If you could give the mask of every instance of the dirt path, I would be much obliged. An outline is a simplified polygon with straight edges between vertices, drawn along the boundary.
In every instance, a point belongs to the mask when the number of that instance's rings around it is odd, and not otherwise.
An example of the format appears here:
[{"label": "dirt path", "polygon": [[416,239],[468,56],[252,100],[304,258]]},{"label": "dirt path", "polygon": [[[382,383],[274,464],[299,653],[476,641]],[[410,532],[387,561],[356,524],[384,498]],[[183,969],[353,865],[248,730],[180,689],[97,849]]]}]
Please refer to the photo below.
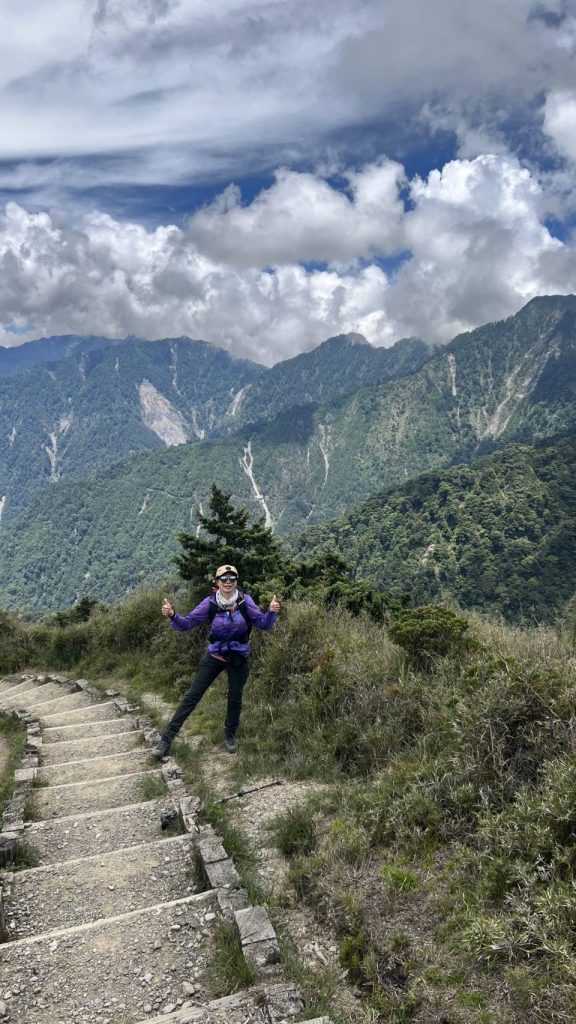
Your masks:
[{"label": "dirt path", "polygon": [[[323,988],[325,980],[334,991],[340,1017],[347,1024],[367,1024],[371,1019],[346,982],[346,974],[339,962],[340,945],[337,936],[324,921],[320,921],[299,899],[289,880],[290,863],[274,845],[270,824],[276,817],[301,804],[325,788],[322,784],[309,781],[280,780],[262,777],[245,781],[242,788],[263,787],[241,797],[229,800],[225,805],[228,820],[247,837],[255,856],[254,870],[278,927],[313,979],[315,974]],[[239,790],[234,778],[234,759],[222,750],[201,742],[198,747],[201,770],[205,781],[219,798],[230,796]]]}]

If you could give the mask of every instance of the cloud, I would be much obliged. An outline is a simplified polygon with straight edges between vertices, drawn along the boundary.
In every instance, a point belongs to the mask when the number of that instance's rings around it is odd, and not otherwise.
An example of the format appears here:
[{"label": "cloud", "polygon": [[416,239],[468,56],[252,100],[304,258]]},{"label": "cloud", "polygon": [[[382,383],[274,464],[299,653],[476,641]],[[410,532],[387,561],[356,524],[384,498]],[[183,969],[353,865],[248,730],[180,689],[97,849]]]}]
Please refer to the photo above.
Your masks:
[{"label": "cloud", "polygon": [[[6,327],[0,342],[14,344],[14,331],[33,325],[26,337],[63,333],[95,333],[118,337],[130,334],[153,338],[185,334],[204,339],[247,357],[269,364],[315,346],[331,334],[358,330],[376,344],[388,344],[406,335],[446,341],[456,333],[512,313],[535,294],[576,292],[576,264],[573,247],[553,237],[543,221],[547,204],[541,183],[511,155],[494,154],[448,162],[442,169],[406,182],[400,165],[382,158],[350,175],[343,191],[320,175],[279,171],[274,185],[243,206],[236,192],[227,190],[184,228],[168,224],[151,229],[94,211],[77,223],[54,213],[32,213],[12,202],[0,220],[0,320]],[[312,259],[324,263],[318,268],[306,266]],[[383,270],[398,260],[396,272]]]},{"label": "cloud", "polygon": [[576,90],[570,91],[564,90],[562,91],[553,91],[547,96],[544,109],[544,130],[554,142],[559,152],[571,161],[576,161]]},{"label": "cloud", "polygon": [[337,190],[317,175],[292,172],[284,169],[277,172],[275,185],[259,194],[249,206],[242,206],[240,190],[232,186],[220,195],[215,202],[196,213],[188,222],[186,233],[189,240],[210,257],[237,267],[262,266],[295,262],[313,262],[348,263],[397,250],[401,237],[400,228],[404,210],[399,191],[403,178],[403,168],[398,163],[384,159],[360,172],[347,175],[350,195]]},{"label": "cloud", "polygon": [[[413,134],[424,121],[433,132],[440,123],[466,140],[461,155],[477,155],[473,147],[505,132],[508,148],[515,148],[514,133],[539,124],[539,96],[574,88],[575,21],[570,2],[531,0],[435,0],[359,0],[353,6],[346,0],[222,0],[218,3],[165,0],[55,0],[48,6],[41,0],[4,0],[0,17],[0,100],[3,126],[0,147],[4,188],[39,188],[39,202],[87,187],[114,185],[128,180],[135,185],[178,183],[254,168],[321,162],[329,146],[338,146],[352,164],[370,123],[373,131]],[[340,136],[348,130],[356,133],[345,142]]]},{"label": "cloud", "polygon": [[398,330],[441,341],[464,330],[511,314],[536,295],[576,291],[576,265],[574,250],[552,236],[542,220],[542,208],[545,204],[540,184],[514,157],[496,154],[449,162],[441,171],[432,171],[424,181],[416,177],[410,186],[414,207],[405,217],[406,244],[413,256],[404,264],[388,294],[387,313]]}]

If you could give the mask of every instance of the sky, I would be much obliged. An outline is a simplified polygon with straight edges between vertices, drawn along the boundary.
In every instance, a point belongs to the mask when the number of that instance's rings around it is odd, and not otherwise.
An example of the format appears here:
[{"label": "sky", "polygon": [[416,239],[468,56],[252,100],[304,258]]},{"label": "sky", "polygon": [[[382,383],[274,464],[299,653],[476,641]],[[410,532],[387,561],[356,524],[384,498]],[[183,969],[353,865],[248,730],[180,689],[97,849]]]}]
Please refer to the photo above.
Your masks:
[{"label": "sky", "polygon": [[355,330],[379,347],[411,335],[440,343],[476,326],[511,315],[536,295],[576,293],[576,0],[314,0],[50,0],[1,0],[0,28],[0,345],[60,334],[199,338],[268,365],[310,349],[331,335]]}]

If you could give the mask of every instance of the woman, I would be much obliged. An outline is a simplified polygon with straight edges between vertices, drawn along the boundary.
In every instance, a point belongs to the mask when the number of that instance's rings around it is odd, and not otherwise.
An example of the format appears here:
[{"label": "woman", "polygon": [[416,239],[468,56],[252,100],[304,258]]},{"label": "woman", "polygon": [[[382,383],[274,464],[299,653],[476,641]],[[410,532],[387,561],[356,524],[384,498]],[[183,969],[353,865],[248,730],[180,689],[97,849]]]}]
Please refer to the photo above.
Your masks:
[{"label": "woman", "polygon": [[238,592],[238,573],[234,565],[222,565],[216,571],[217,591],[206,598],[184,617],[176,613],[167,599],[164,599],[161,610],[163,615],[169,618],[173,629],[183,632],[205,623],[212,623],[207,652],[198,665],[194,680],[176,710],[159,743],[152,751],[152,756],[160,759],[168,754],[172,741],[216,677],[225,669],[228,677],[228,691],[227,714],[224,729],[224,747],[230,754],[237,751],[236,734],[240,718],[243,689],[248,677],[250,648],[249,637],[253,625],[263,630],[272,628],[280,607],[275,594],[266,613],[260,610],[249,595]]}]

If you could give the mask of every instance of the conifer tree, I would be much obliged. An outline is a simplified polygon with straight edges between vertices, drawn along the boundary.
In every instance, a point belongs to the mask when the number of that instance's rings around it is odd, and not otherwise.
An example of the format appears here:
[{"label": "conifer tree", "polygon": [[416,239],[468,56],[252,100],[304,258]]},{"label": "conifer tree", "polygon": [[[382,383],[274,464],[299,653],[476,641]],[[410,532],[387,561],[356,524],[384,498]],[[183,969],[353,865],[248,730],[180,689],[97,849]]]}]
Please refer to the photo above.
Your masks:
[{"label": "conifer tree", "polygon": [[278,546],[270,528],[266,527],[262,518],[251,524],[249,512],[244,509],[236,509],[232,504],[230,494],[226,494],[212,483],[208,515],[197,510],[196,517],[202,529],[200,535],[179,533],[178,539],[184,550],[182,554],[175,557],[180,576],[196,585],[206,585],[213,580],[215,570],[220,564],[231,563],[238,569],[241,583],[247,585],[276,574],[283,561]]}]

